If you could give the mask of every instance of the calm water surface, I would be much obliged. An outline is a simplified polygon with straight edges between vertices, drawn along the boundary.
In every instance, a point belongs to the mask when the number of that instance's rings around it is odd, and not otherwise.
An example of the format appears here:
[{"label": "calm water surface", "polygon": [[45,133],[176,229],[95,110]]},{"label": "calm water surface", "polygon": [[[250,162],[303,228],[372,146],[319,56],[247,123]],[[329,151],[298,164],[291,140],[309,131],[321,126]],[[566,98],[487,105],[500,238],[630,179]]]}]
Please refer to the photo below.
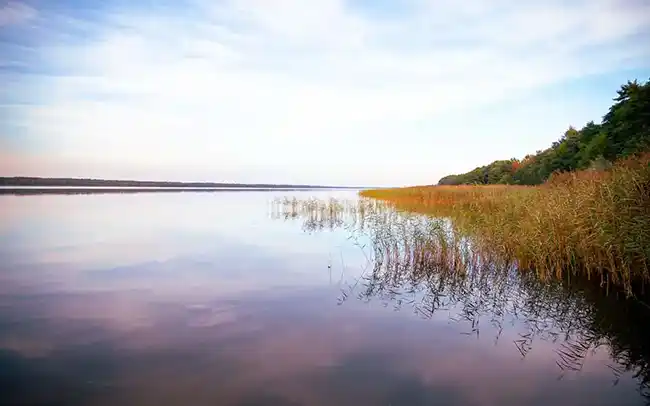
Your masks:
[{"label": "calm water surface", "polygon": [[373,253],[383,245],[376,221],[363,225],[365,213],[350,217],[344,210],[313,213],[272,202],[277,198],[339,198],[355,204],[356,192],[236,192],[167,194],[0,196],[0,403],[22,405],[563,405],[647,405],[650,310],[638,301],[623,301],[615,293],[604,297],[592,282],[544,283],[516,274],[468,274],[462,277],[420,269],[409,261],[381,262]]}]

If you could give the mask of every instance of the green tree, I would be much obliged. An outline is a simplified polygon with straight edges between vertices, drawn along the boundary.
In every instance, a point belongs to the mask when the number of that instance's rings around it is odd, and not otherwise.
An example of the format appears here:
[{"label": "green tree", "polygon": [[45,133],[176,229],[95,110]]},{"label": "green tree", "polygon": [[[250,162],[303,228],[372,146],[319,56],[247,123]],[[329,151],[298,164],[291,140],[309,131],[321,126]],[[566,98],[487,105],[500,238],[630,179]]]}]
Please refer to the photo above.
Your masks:
[{"label": "green tree", "polygon": [[606,168],[613,160],[643,151],[650,150],[650,80],[640,85],[637,81],[629,81],[618,90],[614,102],[600,124],[591,121],[579,130],[571,126],[551,147],[526,156],[521,162],[515,159],[494,161],[489,165],[478,167],[468,173],[446,176],[440,180],[438,184],[483,184],[508,183],[530,185],[542,183],[554,173],[589,168],[593,169]]}]

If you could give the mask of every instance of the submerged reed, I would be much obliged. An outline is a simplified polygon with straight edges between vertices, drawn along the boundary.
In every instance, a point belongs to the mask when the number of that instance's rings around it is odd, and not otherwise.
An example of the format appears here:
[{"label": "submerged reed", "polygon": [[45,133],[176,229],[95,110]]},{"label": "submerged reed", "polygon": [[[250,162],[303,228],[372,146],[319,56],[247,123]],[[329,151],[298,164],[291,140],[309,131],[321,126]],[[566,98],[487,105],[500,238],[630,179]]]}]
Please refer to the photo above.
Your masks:
[{"label": "submerged reed", "polygon": [[474,249],[506,261],[513,260],[523,269],[534,269],[541,278],[562,277],[573,274],[585,274],[589,277],[599,277],[604,284],[612,283],[622,287],[630,295],[634,286],[650,281],[650,152],[617,163],[606,171],[585,171],[559,174],[551,177],[545,184],[536,187],[496,185],[484,186],[430,186],[361,191],[362,196],[382,200],[400,210],[451,219],[455,231],[470,240]]},{"label": "submerged reed", "polygon": [[[539,279],[538,273],[525,270],[515,262],[508,262],[502,255],[475,245],[483,240],[470,236],[453,220],[439,216],[429,216],[412,211],[396,211],[394,201],[364,198],[357,201],[321,200],[316,199],[300,200],[294,198],[274,201],[272,218],[301,221],[306,232],[311,233],[339,229],[347,230],[350,238],[363,250],[368,263],[351,281],[339,281],[340,290],[339,305],[353,298],[366,302],[377,300],[397,310],[410,307],[419,317],[428,319],[441,312],[449,313],[449,321],[464,324],[464,334],[481,335],[495,333],[495,343],[500,339],[503,329],[516,321],[525,329],[516,336],[514,343],[522,357],[526,357],[537,340],[556,343],[557,364],[562,375],[581,370],[590,353],[606,345],[613,361],[610,366],[616,381],[625,371],[633,371],[639,380],[639,391],[650,400],[650,357],[647,325],[647,296],[630,300],[614,291],[606,295],[596,279],[590,281],[583,277]],[[493,203],[501,203],[511,191],[526,194],[531,199],[541,188],[506,189],[459,187],[457,191],[463,195],[476,192],[478,198],[500,198]],[[564,182],[573,182],[574,175],[561,175],[544,187],[552,188]],[[611,176],[602,174],[576,174],[577,178],[584,180],[590,177]],[[432,214],[432,206],[417,206],[422,211]],[[453,193],[453,189],[443,188],[444,193]],[[471,218],[460,224],[471,224]],[[476,206],[476,201],[464,202]],[[394,193],[405,193],[403,188]]]}]

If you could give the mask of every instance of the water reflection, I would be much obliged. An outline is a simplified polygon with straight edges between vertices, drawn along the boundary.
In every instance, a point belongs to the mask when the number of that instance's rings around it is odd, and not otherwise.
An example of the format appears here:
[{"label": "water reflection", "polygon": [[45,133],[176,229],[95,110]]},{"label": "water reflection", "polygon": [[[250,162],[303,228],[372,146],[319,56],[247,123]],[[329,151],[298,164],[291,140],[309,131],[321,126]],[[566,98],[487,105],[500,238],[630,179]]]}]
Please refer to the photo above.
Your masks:
[{"label": "water reflection", "polygon": [[[298,199],[280,200],[270,206],[274,193],[227,193],[40,196],[0,196],[0,404],[45,405],[384,405],[644,405],[638,384],[646,375],[648,337],[643,328],[648,313],[636,304],[601,295],[587,283],[542,284],[507,267],[490,267],[489,258],[476,256],[462,239],[453,251],[435,248],[453,233],[447,222],[394,213],[373,202],[357,202],[353,193],[336,195],[352,199],[330,200],[331,192],[297,192]],[[578,353],[580,362],[564,366],[560,351]],[[583,358],[580,347],[571,348],[570,343],[587,343],[589,354]]]},{"label": "water reflection", "polygon": [[397,212],[382,202],[365,199],[354,201],[285,199],[276,201],[274,219],[302,219],[304,231],[315,232],[338,227],[346,229],[368,260],[363,272],[356,280],[342,287],[339,304],[354,298],[364,302],[378,301],[397,310],[407,307],[422,318],[429,319],[442,312],[453,322],[464,324],[466,330],[460,334],[480,336],[487,329],[497,343],[507,326],[517,325],[523,327],[512,342],[522,358],[526,357],[539,341],[555,343],[554,354],[560,380],[568,374],[582,371],[589,357],[601,352],[608,354],[607,367],[612,371],[612,384],[617,385],[624,373],[630,373],[637,379],[639,391],[650,405],[650,308],[645,295],[629,299],[622,293],[607,291],[596,281],[575,277],[563,280],[541,280],[532,272],[522,272],[513,264],[495,262],[487,253],[473,253],[467,241],[455,234],[448,221],[415,214]]}]

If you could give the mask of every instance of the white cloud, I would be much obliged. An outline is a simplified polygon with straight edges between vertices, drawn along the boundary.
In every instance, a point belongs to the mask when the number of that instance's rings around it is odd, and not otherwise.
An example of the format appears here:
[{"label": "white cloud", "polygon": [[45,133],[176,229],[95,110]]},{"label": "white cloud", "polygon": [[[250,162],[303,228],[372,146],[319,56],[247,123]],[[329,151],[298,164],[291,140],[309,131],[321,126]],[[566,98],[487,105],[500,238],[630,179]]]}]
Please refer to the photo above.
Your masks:
[{"label": "white cloud", "polygon": [[[70,72],[67,76],[43,77],[40,86],[48,103],[26,111],[31,136],[60,156],[79,161],[96,160],[151,168],[195,166],[207,176],[220,171],[242,179],[264,181],[270,167],[286,167],[298,182],[351,183],[421,183],[457,169],[462,157],[450,157],[444,150],[461,146],[473,134],[436,134],[418,125],[450,112],[473,111],[481,106],[524,95],[542,87],[569,79],[634,67],[649,67],[650,51],[629,37],[648,34],[650,4],[628,5],[610,0],[565,2],[473,1],[468,2],[405,0],[406,12],[392,18],[375,18],[341,0],[303,1],[230,0],[215,6],[212,2],[200,3],[194,9],[129,11],[111,14],[97,36],[84,43],[43,45],[43,58]],[[418,139],[419,144],[403,145],[405,139]]]},{"label": "white cloud", "polygon": [[37,14],[36,10],[30,6],[23,3],[10,1],[0,8],[0,27],[19,24],[34,18]]}]

